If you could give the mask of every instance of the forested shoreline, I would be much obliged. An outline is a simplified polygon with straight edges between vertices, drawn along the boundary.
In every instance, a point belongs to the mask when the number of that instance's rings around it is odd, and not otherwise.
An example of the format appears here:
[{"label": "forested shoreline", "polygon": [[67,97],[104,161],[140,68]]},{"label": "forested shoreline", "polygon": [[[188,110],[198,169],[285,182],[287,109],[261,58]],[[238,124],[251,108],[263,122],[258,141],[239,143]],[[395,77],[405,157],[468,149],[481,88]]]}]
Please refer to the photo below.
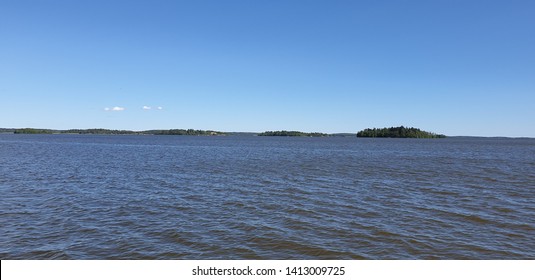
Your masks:
[{"label": "forested shoreline", "polygon": [[[63,130],[35,128],[0,128],[0,133],[27,134],[83,134],[106,135],[180,135],[203,136],[216,136],[239,135],[273,136],[292,137],[321,137],[344,136],[355,136],[355,134],[331,134],[316,132],[286,131],[287,130],[273,131],[267,131],[260,133],[223,132],[211,130],[183,129],[171,129],[149,130],[138,131],[126,130],[118,130],[98,128],[86,129],[69,129]],[[421,130],[417,128],[400,126],[401,127],[379,128],[367,128],[356,133],[356,137],[367,138],[445,138],[446,136],[442,134],[438,134]]]},{"label": "forested shoreline", "polygon": [[309,133],[298,131],[287,131],[283,130],[281,131],[268,131],[258,134],[258,136],[280,136],[293,137],[297,136],[306,137],[324,137],[329,136],[328,134],[316,132]]},{"label": "forested shoreline", "polygon": [[60,130],[48,129],[26,128],[11,129],[5,128],[0,129],[0,133],[29,134],[86,134],[109,135],[182,135],[207,136],[226,135],[226,133],[217,131],[207,130],[183,129],[155,130],[136,131],[126,130],[116,130],[96,128],[97,129],[76,129]]}]

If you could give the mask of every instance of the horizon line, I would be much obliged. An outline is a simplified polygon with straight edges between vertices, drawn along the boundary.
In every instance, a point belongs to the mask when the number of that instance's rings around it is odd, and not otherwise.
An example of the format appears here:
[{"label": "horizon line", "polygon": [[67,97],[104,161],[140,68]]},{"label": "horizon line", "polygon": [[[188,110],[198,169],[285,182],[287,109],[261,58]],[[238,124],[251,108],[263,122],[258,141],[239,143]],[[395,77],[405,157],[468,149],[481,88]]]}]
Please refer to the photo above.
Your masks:
[{"label": "horizon line", "polygon": [[[85,130],[98,129],[114,131],[122,131],[138,133],[142,132],[160,130],[188,130],[190,129],[195,130],[216,132],[225,133],[234,133],[253,134],[257,134],[265,132],[278,131],[285,131],[289,132],[292,131],[308,133],[320,133],[330,135],[345,134],[356,135],[358,132],[337,132],[329,133],[317,131],[310,132],[298,130],[266,130],[261,132],[259,131],[224,131],[208,129],[180,128],[171,128],[149,129],[138,130],[126,129],[114,129],[98,127],[88,128],[71,128],[65,129],[47,128],[25,127],[21,127],[17,128],[13,127],[9,128],[4,127],[0,127],[0,134],[6,134],[11,132],[3,132],[6,130],[31,129],[40,130],[61,131],[76,130]],[[444,135],[450,138],[460,137],[473,138],[499,138],[522,139],[535,139],[535,136],[490,136],[468,135]]]}]

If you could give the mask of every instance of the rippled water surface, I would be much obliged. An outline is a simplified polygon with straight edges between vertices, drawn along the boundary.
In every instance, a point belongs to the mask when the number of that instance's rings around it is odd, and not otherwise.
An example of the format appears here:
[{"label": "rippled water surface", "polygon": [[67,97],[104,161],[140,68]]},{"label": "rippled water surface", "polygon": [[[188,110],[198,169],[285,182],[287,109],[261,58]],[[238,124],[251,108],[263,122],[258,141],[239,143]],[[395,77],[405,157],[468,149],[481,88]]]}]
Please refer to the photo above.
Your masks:
[{"label": "rippled water surface", "polygon": [[535,259],[535,139],[494,139],[472,138],[422,139],[358,139],[354,137],[300,138],[238,136],[220,137],[165,136],[4,135],[0,135],[0,258],[6,259],[371,259]]}]

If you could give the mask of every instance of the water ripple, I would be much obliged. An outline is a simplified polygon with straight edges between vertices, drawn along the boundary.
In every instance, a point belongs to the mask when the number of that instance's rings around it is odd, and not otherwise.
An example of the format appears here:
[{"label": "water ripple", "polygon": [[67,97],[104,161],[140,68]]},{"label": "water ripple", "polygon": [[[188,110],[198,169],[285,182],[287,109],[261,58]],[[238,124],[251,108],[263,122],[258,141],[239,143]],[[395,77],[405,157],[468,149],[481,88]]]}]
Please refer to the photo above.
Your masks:
[{"label": "water ripple", "polygon": [[535,174],[531,171],[535,165],[535,139],[472,139],[456,138],[435,140],[405,139],[212,137],[178,137],[50,135],[0,135],[0,258],[6,259],[535,259]]}]

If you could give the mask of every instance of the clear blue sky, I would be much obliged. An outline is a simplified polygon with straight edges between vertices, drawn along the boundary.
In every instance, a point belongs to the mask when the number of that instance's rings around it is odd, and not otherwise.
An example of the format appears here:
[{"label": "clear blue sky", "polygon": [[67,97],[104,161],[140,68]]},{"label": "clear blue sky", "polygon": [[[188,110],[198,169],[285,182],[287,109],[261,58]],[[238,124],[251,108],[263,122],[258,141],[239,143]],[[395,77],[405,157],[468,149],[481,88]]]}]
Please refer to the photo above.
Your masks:
[{"label": "clear blue sky", "polygon": [[0,127],[91,128],[131,129],[188,128],[236,131],[292,130],[330,132],[355,132],[364,128],[406,125],[449,135],[513,136],[535,136],[535,1],[471,1],[467,0],[405,1],[335,1],[250,0],[236,1],[110,1],[47,1],[1,0],[0,8]]}]

